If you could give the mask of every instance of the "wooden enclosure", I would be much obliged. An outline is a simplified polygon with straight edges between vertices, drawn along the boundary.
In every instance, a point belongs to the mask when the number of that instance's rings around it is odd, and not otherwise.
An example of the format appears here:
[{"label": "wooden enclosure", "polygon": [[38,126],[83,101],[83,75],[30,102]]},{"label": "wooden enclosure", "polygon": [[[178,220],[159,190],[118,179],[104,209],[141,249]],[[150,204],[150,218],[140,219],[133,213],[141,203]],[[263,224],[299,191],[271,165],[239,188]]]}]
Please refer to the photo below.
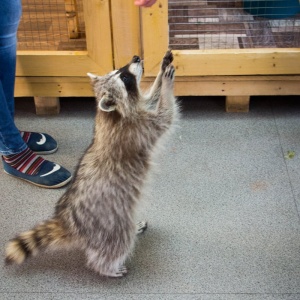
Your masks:
[{"label": "wooden enclosure", "polygon": [[[26,38],[22,36],[26,29],[26,24],[20,25],[19,43],[21,48],[18,52],[16,86],[15,97],[26,96],[34,96],[38,113],[57,113],[59,109],[59,97],[76,96],[93,96],[89,81],[85,73],[90,72],[101,75],[127,64],[133,55],[138,54],[144,58],[145,73],[142,82],[142,88],[147,88],[159,70],[160,62],[165,52],[170,46],[172,39],[169,34],[171,26],[169,5],[180,5],[174,0],[158,0],[154,7],[140,9],[133,5],[133,0],[56,0],[66,20],[66,25],[59,28],[63,27],[71,42],[71,47],[64,41],[59,43],[53,42],[54,50],[34,50],[34,43],[29,44],[33,50],[22,50],[21,46],[26,44]],[[257,95],[300,95],[300,46],[292,48],[264,47],[241,49],[194,49],[194,47],[178,45],[178,49],[172,44],[176,74],[175,94],[179,96],[192,95],[221,95],[226,97],[226,111],[248,111],[249,107],[250,96]],[[78,13],[76,9],[76,1],[82,6],[83,21],[78,19]],[[23,19],[25,24],[26,10],[30,10],[30,0],[27,0],[29,6],[23,7]],[[300,36],[297,28],[295,37],[296,45]],[[195,1],[184,1],[185,6]],[[47,13],[46,5],[43,9],[43,14]],[[52,23],[46,28],[55,28]],[[79,31],[84,25],[84,33]]]}]

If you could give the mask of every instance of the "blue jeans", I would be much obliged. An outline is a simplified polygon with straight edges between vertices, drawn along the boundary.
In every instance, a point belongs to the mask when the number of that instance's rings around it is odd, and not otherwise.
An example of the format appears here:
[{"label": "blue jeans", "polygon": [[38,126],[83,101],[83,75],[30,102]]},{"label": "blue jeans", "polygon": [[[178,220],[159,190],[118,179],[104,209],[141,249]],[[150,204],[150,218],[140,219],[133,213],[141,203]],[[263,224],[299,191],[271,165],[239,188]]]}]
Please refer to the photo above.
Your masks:
[{"label": "blue jeans", "polygon": [[21,153],[27,146],[24,142],[14,122],[14,89],[15,79],[16,59],[17,31],[22,9],[21,0],[0,0],[0,154],[5,155]]}]

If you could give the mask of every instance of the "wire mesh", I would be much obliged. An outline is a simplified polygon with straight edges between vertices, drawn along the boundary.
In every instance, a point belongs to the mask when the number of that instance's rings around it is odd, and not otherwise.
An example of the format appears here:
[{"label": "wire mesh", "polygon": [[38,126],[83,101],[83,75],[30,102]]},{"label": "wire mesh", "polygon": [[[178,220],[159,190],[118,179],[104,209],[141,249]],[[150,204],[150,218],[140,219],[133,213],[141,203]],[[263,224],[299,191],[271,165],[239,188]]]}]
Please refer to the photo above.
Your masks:
[{"label": "wire mesh", "polygon": [[18,34],[18,50],[86,50],[85,30],[85,26],[84,22],[82,0],[22,0],[22,16],[19,27]]},{"label": "wire mesh", "polygon": [[169,25],[169,47],[172,49],[214,49],[259,48],[289,48],[300,47],[300,4],[299,0],[262,0],[258,1],[250,0],[195,0],[191,1],[187,0],[169,0],[169,9],[168,13]]}]

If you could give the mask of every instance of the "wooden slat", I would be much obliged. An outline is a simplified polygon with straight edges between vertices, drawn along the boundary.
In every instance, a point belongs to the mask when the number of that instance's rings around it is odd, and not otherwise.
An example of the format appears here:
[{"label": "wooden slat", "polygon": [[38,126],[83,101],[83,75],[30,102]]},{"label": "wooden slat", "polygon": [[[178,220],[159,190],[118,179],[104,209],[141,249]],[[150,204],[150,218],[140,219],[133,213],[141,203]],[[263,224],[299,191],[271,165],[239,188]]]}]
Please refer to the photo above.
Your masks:
[{"label": "wooden slat", "polygon": [[175,94],[184,96],[195,95],[193,96],[202,95],[212,96],[215,95],[229,96],[274,95],[300,95],[300,76],[207,76],[203,77],[176,77]]},{"label": "wooden slat", "polygon": [[84,15],[86,31],[87,49],[89,55],[92,60],[104,69],[110,72],[113,68],[112,37],[110,22],[110,11],[109,0],[84,0],[83,3]]},{"label": "wooden slat", "polygon": [[142,9],[142,42],[143,46],[144,58],[145,76],[156,76],[157,73],[160,67],[161,61],[164,55],[168,48],[169,43],[168,30],[168,0],[161,0],[151,7],[146,9]]},{"label": "wooden slat", "polygon": [[[292,49],[242,49],[233,50],[229,49],[225,50],[173,50],[174,59],[173,63],[176,69],[176,75],[179,76],[226,75],[263,75],[300,74],[300,49]],[[159,65],[152,65],[147,64],[148,68],[145,71],[147,76],[153,76],[157,73]]]},{"label": "wooden slat", "polygon": [[[89,72],[100,74],[104,74],[112,70],[112,61],[108,61],[102,64],[98,64],[90,55],[88,51],[18,51],[16,75],[20,76],[85,76],[88,71]],[[106,56],[103,52],[104,58]]]},{"label": "wooden slat", "polygon": [[[300,95],[300,76],[210,76],[206,77],[192,77],[176,78],[175,85],[175,94],[178,96],[244,96],[259,95]],[[15,97],[32,96],[67,97],[71,96],[94,96],[89,79],[86,75],[81,77],[16,77]],[[146,90],[151,84],[154,78],[143,78],[141,84],[141,89]]]},{"label": "wooden slat", "polygon": [[139,12],[139,8],[133,4],[133,0],[115,0],[111,2],[111,16],[113,35],[114,63],[114,68],[117,69],[127,64],[131,59],[135,55],[141,55],[141,40]]},{"label": "wooden slat", "polygon": [[90,79],[86,76],[82,77],[17,77],[15,87],[15,96],[18,97],[30,96],[59,97],[77,97],[94,96],[90,82]]}]

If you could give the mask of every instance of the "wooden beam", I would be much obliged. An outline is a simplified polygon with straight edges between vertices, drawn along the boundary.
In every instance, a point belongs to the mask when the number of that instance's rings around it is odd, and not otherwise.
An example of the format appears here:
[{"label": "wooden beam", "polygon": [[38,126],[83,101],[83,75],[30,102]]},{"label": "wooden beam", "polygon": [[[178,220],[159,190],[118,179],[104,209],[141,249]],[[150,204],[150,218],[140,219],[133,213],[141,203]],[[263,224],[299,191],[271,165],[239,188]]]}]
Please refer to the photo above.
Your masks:
[{"label": "wooden beam", "polygon": [[110,21],[110,0],[85,0],[81,3],[83,3],[84,18],[85,22],[86,34],[87,49],[89,57],[109,73],[113,68],[112,38],[112,35]]},{"label": "wooden beam", "polygon": [[[175,85],[175,96],[226,96],[226,111],[231,112],[247,112],[249,109],[250,96],[273,95],[300,95],[300,76],[217,76],[176,78]],[[16,97],[26,97],[35,96],[35,101],[38,114],[59,113],[59,97],[95,97],[88,76],[83,77],[16,77],[15,94]],[[148,77],[142,79],[141,86],[141,90],[147,90],[151,85],[154,79]]]},{"label": "wooden beam", "polygon": [[161,0],[151,7],[146,9],[142,9],[142,41],[144,56],[144,60],[145,76],[156,76],[159,70],[162,59],[169,46],[168,14],[168,0]]},{"label": "wooden beam", "polygon": [[[300,95],[300,76],[294,76],[228,76],[182,77],[176,78],[174,89],[177,96],[247,96],[270,95]],[[51,97],[82,97],[94,95],[90,84],[90,80],[87,76],[75,77],[16,77],[15,94],[16,97],[34,96]],[[145,90],[150,86],[155,78],[143,78],[141,84],[141,88]]]},{"label": "wooden beam", "polygon": [[[108,61],[103,65],[96,62],[90,55],[89,51],[18,51],[17,61],[16,76],[42,76],[85,76],[87,72],[98,73],[96,74],[102,75],[112,70],[112,61]],[[103,53],[104,59],[106,57]]]},{"label": "wooden beam", "polygon": [[133,0],[112,0],[111,3],[111,12],[112,34],[113,38],[114,60],[114,68],[118,69],[129,63],[133,56],[142,54],[141,48],[140,17],[139,12],[139,8],[133,4]]},{"label": "wooden beam", "polygon": [[89,77],[85,76],[83,77],[17,77],[15,85],[15,96],[18,97],[36,96],[43,97],[79,97],[94,96]]},{"label": "wooden beam", "polygon": [[[177,76],[218,76],[226,75],[230,76],[247,75],[295,75],[299,74],[300,66],[300,48],[286,48],[282,49],[278,48],[270,49],[236,49],[214,50],[173,50],[174,59],[173,63],[175,67]],[[146,76],[155,76],[159,67],[158,63],[150,60],[149,64],[146,64],[145,73]],[[151,50],[155,52],[155,48]]]}]

